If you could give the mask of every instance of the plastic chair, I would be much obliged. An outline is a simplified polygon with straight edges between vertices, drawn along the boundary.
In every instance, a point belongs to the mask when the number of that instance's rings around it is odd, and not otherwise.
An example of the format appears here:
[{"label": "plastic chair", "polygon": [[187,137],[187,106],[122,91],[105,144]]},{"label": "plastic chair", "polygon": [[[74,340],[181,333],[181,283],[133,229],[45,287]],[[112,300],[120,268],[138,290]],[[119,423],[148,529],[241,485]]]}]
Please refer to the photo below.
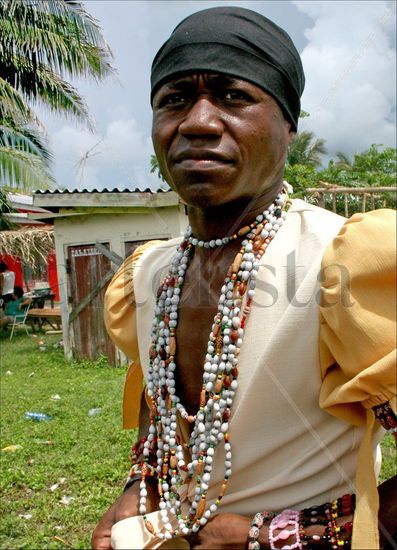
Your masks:
[{"label": "plastic chair", "polygon": [[14,319],[12,327],[10,336],[10,340],[11,340],[14,334],[15,329],[18,328],[24,328],[27,334],[29,335],[27,322],[26,323],[30,307],[30,303],[24,311],[23,316],[24,317],[18,316],[14,316]]}]

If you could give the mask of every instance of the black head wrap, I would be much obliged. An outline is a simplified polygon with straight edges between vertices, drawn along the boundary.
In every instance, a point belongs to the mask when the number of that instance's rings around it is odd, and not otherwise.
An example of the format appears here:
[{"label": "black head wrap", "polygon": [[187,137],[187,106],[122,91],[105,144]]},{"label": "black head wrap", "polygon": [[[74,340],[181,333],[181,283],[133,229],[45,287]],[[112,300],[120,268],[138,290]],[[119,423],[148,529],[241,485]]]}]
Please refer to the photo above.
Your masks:
[{"label": "black head wrap", "polygon": [[303,91],[305,79],[300,57],[289,35],[267,18],[251,10],[234,7],[216,7],[197,12],[183,20],[174,30],[170,37],[160,49],[153,61],[151,77],[151,99],[162,83],[183,73],[202,72],[219,72],[252,82],[266,91],[278,102],[286,119],[290,121],[296,131],[300,110],[300,97]]}]

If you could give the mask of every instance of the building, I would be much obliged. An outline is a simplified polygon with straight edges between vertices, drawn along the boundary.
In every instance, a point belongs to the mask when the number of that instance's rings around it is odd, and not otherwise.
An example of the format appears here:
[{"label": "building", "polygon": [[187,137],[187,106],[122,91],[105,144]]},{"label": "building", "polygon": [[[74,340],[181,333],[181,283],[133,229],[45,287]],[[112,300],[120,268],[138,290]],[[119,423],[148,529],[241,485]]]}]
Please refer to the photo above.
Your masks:
[{"label": "building", "polygon": [[46,209],[51,213],[35,215],[35,219],[54,223],[54,231],[65,354],[68,359],[75,357],[87,357],[94,359],[102,354],[107,356],[112,364],[117,364],[125,360],[120,351],[115,349],[106,332],[103,321],[103,298],[108,283],[122,261],[140,244],[153,239],[168,239],[180,235],[186,227],[184,208],[179,202],[178,196],[173,191],[129,189],[69,190],[37,191],[34,196],[34,206]]}]

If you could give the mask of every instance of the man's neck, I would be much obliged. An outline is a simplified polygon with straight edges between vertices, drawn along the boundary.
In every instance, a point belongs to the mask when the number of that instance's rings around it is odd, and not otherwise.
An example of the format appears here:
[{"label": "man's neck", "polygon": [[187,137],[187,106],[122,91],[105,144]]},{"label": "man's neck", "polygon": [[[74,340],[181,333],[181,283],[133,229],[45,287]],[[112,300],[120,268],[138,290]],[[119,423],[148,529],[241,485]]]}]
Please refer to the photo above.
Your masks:
[{"label": "man's neck", "polygon": [[220,238],[234,234],[241,228],[253,222],[258,214],[262,213],[275,199],[282,188],[282,182],[279,186],[268,189],[259,195],[254,197],[212,207],[201,208],[188,206],[188,212],[189,222],[194,236],[205,241]]}]

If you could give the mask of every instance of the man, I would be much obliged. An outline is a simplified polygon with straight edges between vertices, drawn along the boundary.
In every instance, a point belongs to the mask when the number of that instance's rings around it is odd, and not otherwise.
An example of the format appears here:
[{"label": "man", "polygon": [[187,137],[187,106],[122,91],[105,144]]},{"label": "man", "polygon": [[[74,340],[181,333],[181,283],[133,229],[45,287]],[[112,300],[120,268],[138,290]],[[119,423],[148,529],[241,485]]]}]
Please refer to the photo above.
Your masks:
[{"label": "man", "polygon": [[5,304],[11,300],[13,295],[15,280],[15,273],[9,269],[5,262],[0,262],[0,296]]},{"label": "man", "polygon": [[[387,212],[375,213],[349,221],[296,200],[291,205],[282,179],[287,150],[297,128],[304,77],[299,56],[288,35],[269,20],[250,10],[224,7],[205,10],[183,20],[157,54],[152,67],[153,141],[163,176],[187,205],[190,227],[183,239],[148,243],[128,259],[109,287],[105,306],[107,327],[116,344],[135,362],[127,377],[125,396],[125,426],[134,428],[140,408],[140,441],[132,451],[133,465],[125,492],[106,513],[93,534],[93,548],[185,548],[249,548],[308,547],[341,547],[349,544],[354,497],[344,497],[333,504],[339,511],[335,520],[326,506],[318,509],[315,523],[297,511],[354,493],[354,474],[357,466],[357,509],[354,517],[353,548],[377,548],[376,501],[372,454],[380,437],[379,430],[373,435],[373,406],[387,403],[393,396],[391,271],[387,232],[392,218]],[[386,519],[385,510],[391,511],[390,484],[383,486],[380,520],[386,537],[396,525]],[[380,245],[375,266],[366,249]],[[142,372],[147,385],[139,408]],[[376,285],[382,289],[382,299],[368,290]],[[319,308],[320,280],[322,289],[321,326]],[[343,280],[348,272],[350,288]],[[151,290],[158,287],[157,299]]]}]

